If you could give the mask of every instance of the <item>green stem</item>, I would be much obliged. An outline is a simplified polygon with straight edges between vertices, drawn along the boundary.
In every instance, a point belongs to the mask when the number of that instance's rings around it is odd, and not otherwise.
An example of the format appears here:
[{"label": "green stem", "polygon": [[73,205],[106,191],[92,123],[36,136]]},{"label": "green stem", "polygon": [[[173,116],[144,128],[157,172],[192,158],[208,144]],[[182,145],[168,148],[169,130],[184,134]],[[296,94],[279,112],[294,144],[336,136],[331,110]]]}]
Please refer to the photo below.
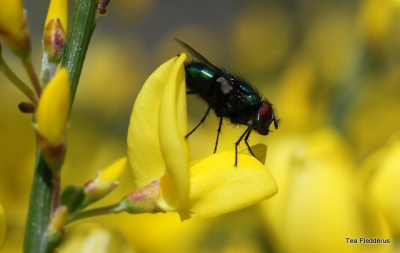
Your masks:
[{"label": "green stem", "polygon": [[30,55],[27,56],[21,59],[22,63],[24,67],[27,72],[30,79],[33,87],[38,97],[40,97],[42,90],[39,80],[33,65],[32,60]]},{"label": "green stem", "polygon": [[[43,159],[40,149],[38,147],[37,152],[37,160],[35,167],[30,199],[24,242],[24,253],[35,252],[33,253],[51,252],[59,239],[58,237],[49,237],[47,234],[47,229],[53,209],[59,203],[53,203],[53,199],[58,199],[55,181],[52,172]],[[96,0],[80,0],[77,4],[74,19],[67,43],[67,47],[64,53],[64,61],[62,65],[67,67],[70,76],[72,96],[71,101],[71,106],[78,82],[92,33],[95,26],[96,8]],[[33,76],[31,65],[26,65],[30,74],[31,80],[33,79],[34,86],[40,85],[38,79]]]},{"label": "green stem", "polygon": [[60,172],[54,172],[52,178],[52,183],[54,187],[53,186],[54,190],[53,197],[52,203],[53,201],[53,206],[52,211],[55,211],[59,205],[60,191],[61,186],[60,177]]},{"label": "green stem", "polygon": [[74,17],[74,24],[75,24],[69,32],[66,46],[61,66],[66,67],[70,76],[71,94],[71,106],[72,106],[74,99],[80,76],[82,70],[85,57],[90,41],[91,37],[96,25],[96,0],[83,0],[77,2],[76,11]]},{"label": "green stem", "polygon": [[35,106],[37,105],[37,98],[32,89],[31,89],[20,79],[15,74],[8,66],[4,60],[1,54],[0,55],[0,70],[16,87],[24,93]]},{"label": "green stem", "polygon": [[76,221],[79,220],[91,217],[103,215],[108,214],[114,214],[119,213],[126,210],[126,206],[124,202],[120,202],[113,205],[103,207],[77,213],[68,218],[68,224]]},{"label": "green stem", "polygon": [[38,146],[35,169],[30,198],[29,209],[26,226],[24,244],[24,253],[33,252],[43,252],[47,240],[44,236],[49,222],[52,211],[52,200],[54,191],[52,181],[53,176],[51,170],[46,164],[40,151]]}]

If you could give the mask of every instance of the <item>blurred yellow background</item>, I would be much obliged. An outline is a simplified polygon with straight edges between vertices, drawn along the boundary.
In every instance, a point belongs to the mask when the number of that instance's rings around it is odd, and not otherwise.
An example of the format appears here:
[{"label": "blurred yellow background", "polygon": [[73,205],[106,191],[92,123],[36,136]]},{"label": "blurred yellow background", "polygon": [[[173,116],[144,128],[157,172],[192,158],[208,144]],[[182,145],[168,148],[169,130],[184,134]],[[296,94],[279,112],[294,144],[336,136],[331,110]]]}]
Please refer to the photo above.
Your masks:
[{"label": "blurred yellow background", "polygon": [[[267,136],[251,135],[251,144],[264,143],[268,146],[266,166],[276,178],[280,190],[275,197],[256,206],[211,219],[195,218],[181,223],[178,214],[135,215],[122,214],[99,217],[67,226],[65,245],[61,252],[354,252],[399,252],[400,220],[400,186],[400,136],[400,0],[330,1],[295,0],[247,1],[185,1],[135,0],[131,1],[112,1],[107,9],[110,15],[100,18],[86,60],[71,117],[66,162],[62,172],[62,185],[83,184],[100,170],[126,153],[126,137],[130,115],[136,96],[148,76],[162,63],[183,51],[173,39],[178,38],[189,44],[214,64],[241,74],[263,93],[275,105],[281,121],[280,128]],[[35,155],[35,139],[30,116],[19,112],[17,105],[27,99],[0,74],[0,200],[7,217],[7,233],[1,252],[21,252]],[[213,114],[190,138],[192,161],[213,153],[218,121]],[[36,70],[40,69],[41,37],[47,5],[25,1],[32,37]],[[237,129],[225,120],[218,151],[231,150],[244,128]],[[128,167],[117,190],[96,205],[100,206],[113,203],[132,190],[132,176]],[[189,97],[189,128],[196,125],[208,107],[196,98]],[[390,244],[348,244],[346,238],[389,238]],[[27,80],[19,64],[6,48],[3,55],[14,70]],[[78,251],[76,247],[89,247],[101,243],[100,250]]]}]

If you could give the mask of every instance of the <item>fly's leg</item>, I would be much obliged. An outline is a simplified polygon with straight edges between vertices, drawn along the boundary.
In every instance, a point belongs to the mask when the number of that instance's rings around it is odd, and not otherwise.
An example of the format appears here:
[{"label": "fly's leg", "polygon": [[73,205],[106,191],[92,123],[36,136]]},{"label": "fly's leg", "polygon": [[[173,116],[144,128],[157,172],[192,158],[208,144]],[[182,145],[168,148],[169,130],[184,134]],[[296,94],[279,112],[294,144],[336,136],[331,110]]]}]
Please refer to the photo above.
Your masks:
[{"label": "fly's leg", "polygon": [[205,120],[212,108],[212,105],[210,105],[202,119],[200,121],[193,130],[190,131],[185,137],[186,140],[200,125],[204,123]]},{"label": "fly's leg", "polygon": [[250,128],[250,129],[247,133],[246,137],[244,139],[245,143],[253,157],[254,157],[258,159],[253,152],[248,142],[248,141],[252,128]]},{"label": "fly's leg", "polygon": [[[244,133],[243,133],[235,144],[235,162],[234,166],[237,167],[238,153],[238,146],[245,136],[246,136],[247,139],[251,131],[252,127],[252,125],[251,125],[246,122],[248,125],[248,126]],[[248,146],[247,142],[246,143]]]},{"label": "fly's leg", "polygon": [[214,153],[216,153],[218,144],[219,136],[221,132],[221,129],[223,117],[220,117],[219,126],[217,132],[217,136],[215,146]]}]

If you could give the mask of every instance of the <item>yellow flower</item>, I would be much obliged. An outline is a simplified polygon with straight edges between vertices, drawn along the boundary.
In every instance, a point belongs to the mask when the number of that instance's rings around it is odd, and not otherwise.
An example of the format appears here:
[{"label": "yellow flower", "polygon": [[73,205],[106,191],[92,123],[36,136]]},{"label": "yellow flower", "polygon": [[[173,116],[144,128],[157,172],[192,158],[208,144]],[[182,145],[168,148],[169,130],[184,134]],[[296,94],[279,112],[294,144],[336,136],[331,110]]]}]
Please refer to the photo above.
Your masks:
[{"label": "yellow flower", "polygon": [[[376,220],[367,219],[368,210],[361,200],[355,178],[354,167],[349,154],[349,150],[339,135],[330,129],[322,129],[307,135],[288,135],[278,141],[274,147],[275,154],[269,153],[269,163],[277,170],[272,171],[280,187],[279,194],[274,198],[262,204],[267,223],[267,228],[273,235],[273,245],[276,252],[294,252],[298,253],[307,252],[368,252],[385,252],[390,248],[390,243],[368,244],[360,242],[360,238],[372,238],[391,239],[385,231],[380,231],[377,227]],[[349,239],[358,240],[358,244],[351,244]]]},{"label": "yellow flower", "polygon": [[361,2],[361,5],[359,17],[359,23],[360,29],[364,34],[369,43],[379,47],[387,40],[389,35],[391,31],[391,25],[395,20],[397,15],[398,7],[398,0],[366,0]]},{"label": "yellow flower", "polygon": [[0,203],[0,249],[1,247],[2,246],[6,231],[6,223],[5,214],[2,206]]},{"label": "yellow flower", "polygon": [[163,211],[171,211],[180,213],[182,220],[197,215],[207,217],[214,216],[246,207],[273,196],[277,191],[277,184],[265,166],[249,154],[238,154],[239,167],[234,167],[234,151],[230,152],[213,154],[201,160],[190,163],[188,142],[184,137],[187,133],[186,89],[184,63],[186,55],[182,54],[161,65],[147,80],[137,98],[133,110],[128,135],[128,155],[134,178],[134,182],[137,189],[142,188],[152,183],[151,192],[157,186],[153,180],[159,180],[159,187],[160,193],[156,205]]},{"label": "yellow flower", "polygon": [[94,223],[84,223],[72,229],[66,239],[60,247],[58,252],[62,253],[91,252],[94,253],[114,253],[112,252],[130,253],[134,252],[126,238],[125,239],[119,231],[109,230],[102,226]]},{"label": "yellow flower", "polygon": [[51,20],[55,20],[59,19],[60,21],[61,26],[66,34],[68,27],[68,1],[66,0],[51,0],[46,19],[45,24],[45,30]]},{"label": "yellow flower", "polygon": [[36,113],[36,119],[37,129],[41,136],[54,145],[59,145],[62,141],[66,131],[70,105],[70,97],[69,76],[65,67],[58,71],[53,79],[46,86],[39,100],[38,107]]},{"label": "yellow flower", "polygon": [[6,43],[14,53],[20,56],[26,56],[30,51],[30,38],[28,28],[26,23],[26,19],[25,14],[23,7],[22,0],[16,0],[10,1],[4,0],[0,0],[0,34],[3,38]]},{"label": "yellow flower", "polygon": [[90,181],[86,183],[84,187],[85,193],[85,199],[83,202],[82,206],[86,206],[102,198],[111,192],[120,183],[118,181],[126,166],[127,161],[127,157],[122,157],[114,162],[106,168],[98,173],[97,177]]},{"label": "yellow flower", "polygon": [[371,155],[365,162],[365,163],[360,171],[362,182],[365,188],[370,206],[385,219],[391,231],[394,236],[400,237],[400,219],[399,215],[400,211],[400,161],[400,139],[395,139],[385,147]]}]

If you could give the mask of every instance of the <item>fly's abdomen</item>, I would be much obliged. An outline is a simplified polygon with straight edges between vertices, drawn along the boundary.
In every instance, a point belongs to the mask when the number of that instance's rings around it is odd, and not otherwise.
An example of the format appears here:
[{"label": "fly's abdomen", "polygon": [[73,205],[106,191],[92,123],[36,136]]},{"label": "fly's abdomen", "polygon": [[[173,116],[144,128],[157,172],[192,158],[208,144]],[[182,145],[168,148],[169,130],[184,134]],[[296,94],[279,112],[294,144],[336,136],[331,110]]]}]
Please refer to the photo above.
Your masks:
[{"label": "fly's abdomen", "polygon": [[221,75],[215,71],[204,64],[199,62],[189,63],[189,64],[185,65],[186,73],[186,80],[187,88],[193,93],[197,94],[204,99],[209,102],[214,97],[216,86],[219,83],[216,81]]}]

